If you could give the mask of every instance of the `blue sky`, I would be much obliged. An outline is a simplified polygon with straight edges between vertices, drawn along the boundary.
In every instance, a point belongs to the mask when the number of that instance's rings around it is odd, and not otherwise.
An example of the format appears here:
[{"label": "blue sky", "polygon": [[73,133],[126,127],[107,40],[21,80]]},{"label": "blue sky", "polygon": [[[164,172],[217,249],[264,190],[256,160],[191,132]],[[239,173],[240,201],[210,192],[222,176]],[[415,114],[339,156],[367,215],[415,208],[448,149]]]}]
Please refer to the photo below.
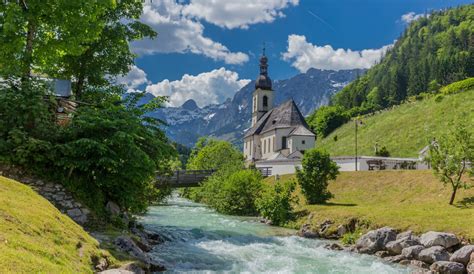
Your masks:
[{"label": "blue sky", "polygon": [[265,42],[270,62],[269,72],[272,79],[285,79],[305,71],[310,67],[325,69],[348,69],[358,67],[368,67],[384,53],[384,46],[392,44],[407,26],[408,22],[430,11],[470,3],[463,0],[338,0],[232,0],[192,0],[188,1],[155,0],[145,5],[142,21],[152,26],[158,33],[158,38],[153,41],[141,41],[131,46],[140,55],[136,60],[136,66],[130,74],[120,80],[133,89],[146,90],[157,95],[165,95],[170,97],[170,105],[179,105],[191,98],[196,100],[201,107],[211,103],[219,103],[232,96],[241,87],[257,76],[258,70],[258,58],[261,53],[262,43]]}]

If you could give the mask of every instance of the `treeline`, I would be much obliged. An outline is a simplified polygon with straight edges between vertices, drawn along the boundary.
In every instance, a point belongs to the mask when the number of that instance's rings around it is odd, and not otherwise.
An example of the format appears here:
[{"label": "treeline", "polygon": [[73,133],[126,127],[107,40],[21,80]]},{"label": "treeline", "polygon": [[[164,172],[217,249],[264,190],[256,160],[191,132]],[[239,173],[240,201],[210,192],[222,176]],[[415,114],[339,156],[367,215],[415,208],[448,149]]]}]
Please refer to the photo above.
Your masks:
[{"label": "treeline", "polygon": [[372,68],[364,75],[347,86],[332,98],[332,104],[342,106],[347,109],[358,108],[368,111],[385,108],[403,102],[407,97],[430,91],[435,91],[441,86],[470,77],[474,76],[474,4],[432,13],[427,17],[423,17],[411,23],[404,33],[387,53],[381,62]]},{"label": "treeline", "polygon": [[[128,72],[133,62],[134,56],[129,47],[130,42],[145,37],[153,38],[157,35],[151,28],[138,20],[142,12],[142,2],[133,0],[111,1],[86,0],[82,1],[58,0],[36,1],[1,1],[0,6],[0,97],[0,162],[20,166],[37,175],[63,184],[96,213],[101,220],[112,221],[106,211],[106,204],[112,202],[118,205],[124,214],[144,212],[149,204],[161,196],[153,185],[156,172],[170,172],[173,162],[178,162],[175,148],[168,140],[161,128],[161,122],[144,115],[150,111],[161,106],[165,99],[159,96],[145,105],[136,105],[142,95],[138,93],[124,97],[124,87],[111,84],[110,79]],[[61,108],[50,81],[55,78],[72,80],[73,95],[69,99],[78,107],[59,124],[56,112]]]},{"label": "treeline", "polygon": [[319,137],[324,137],[351,118],[360,115],[369,113],[402,103],[412,98],[423,97],[438,93],[442,86],[474,76],[474,5],[467,5],[456,8],[440,11],[435,11],[425,17],[420,18],[410,24],[403,34],[386,54],[380,63],[369,69],[365,75],[361,76],[334,95],[331,99],[330,107],[324,107],[317,110],[308,117],[308,123]]}]

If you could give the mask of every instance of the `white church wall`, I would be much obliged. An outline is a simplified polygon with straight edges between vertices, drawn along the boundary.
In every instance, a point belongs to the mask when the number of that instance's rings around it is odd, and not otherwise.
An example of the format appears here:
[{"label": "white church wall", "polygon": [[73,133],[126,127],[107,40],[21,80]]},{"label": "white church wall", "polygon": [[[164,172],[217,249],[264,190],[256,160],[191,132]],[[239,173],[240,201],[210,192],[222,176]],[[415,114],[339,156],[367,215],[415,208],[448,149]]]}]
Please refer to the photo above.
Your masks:
[{"label": "white church wall", "polygon": [[292,153],[296,151],[305,151],[307,150],[315,147],[315,138],[312,136],[295,136],[297,135],[289,137],[289,143],[290,153]]}]

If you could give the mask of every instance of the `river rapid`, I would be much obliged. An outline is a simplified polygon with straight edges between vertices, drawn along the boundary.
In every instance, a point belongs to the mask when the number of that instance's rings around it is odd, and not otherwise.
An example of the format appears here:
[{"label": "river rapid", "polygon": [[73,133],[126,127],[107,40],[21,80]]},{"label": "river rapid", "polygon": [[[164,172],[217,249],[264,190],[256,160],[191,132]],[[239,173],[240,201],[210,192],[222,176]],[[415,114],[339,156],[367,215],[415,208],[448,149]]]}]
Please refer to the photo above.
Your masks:
[{"label": "river rapid", "polygon": [[173,195],[166,204],[149,208],[148,214],[141,218],[140,222],[149,230],[157,232],[170,239],[163,244],[156,246],[150,254],[157,261],[166,267],[169,273],[179,272],[206,273],[221,272],[230,273],[376,273],[410,273],[409,269],[398,265],[385,263],[380,259],[373,256],[356,254],[343,251],[336,251],[328,250],[322,247],[330,241],[305,239],[294,235],[295,231],[270,226],[262,224],[255,218],[229,216],[220,214],[204,206]]}]

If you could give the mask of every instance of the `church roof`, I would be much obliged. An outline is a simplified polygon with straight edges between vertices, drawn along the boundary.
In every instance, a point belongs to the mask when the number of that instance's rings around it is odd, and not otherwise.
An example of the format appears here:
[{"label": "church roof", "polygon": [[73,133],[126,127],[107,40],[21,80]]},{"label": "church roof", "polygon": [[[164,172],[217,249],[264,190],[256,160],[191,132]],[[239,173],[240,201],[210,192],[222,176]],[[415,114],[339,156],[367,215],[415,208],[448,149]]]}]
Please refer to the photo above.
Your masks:
[{"label": "church roof", "polygon": [[[295,127],[296,132],[305,132],[305,135],[311,133],[314,137],[314,134],[310,131],[308,126],[303,116],[299,110],[297,106],[293,100],[289,100],[267,112],[256,124],[255,126],[248,130],[244,137],[247,137],[256,134],[260,134],[265,132],[279,128],[284,128]],[[299,135],[298,133],[293,135]]]},{"label": "church roof", "polygon": [[289,136],[315,136],[315,134],[307,128],[303,126],[298,126],[291,132],[290,132]]}]

